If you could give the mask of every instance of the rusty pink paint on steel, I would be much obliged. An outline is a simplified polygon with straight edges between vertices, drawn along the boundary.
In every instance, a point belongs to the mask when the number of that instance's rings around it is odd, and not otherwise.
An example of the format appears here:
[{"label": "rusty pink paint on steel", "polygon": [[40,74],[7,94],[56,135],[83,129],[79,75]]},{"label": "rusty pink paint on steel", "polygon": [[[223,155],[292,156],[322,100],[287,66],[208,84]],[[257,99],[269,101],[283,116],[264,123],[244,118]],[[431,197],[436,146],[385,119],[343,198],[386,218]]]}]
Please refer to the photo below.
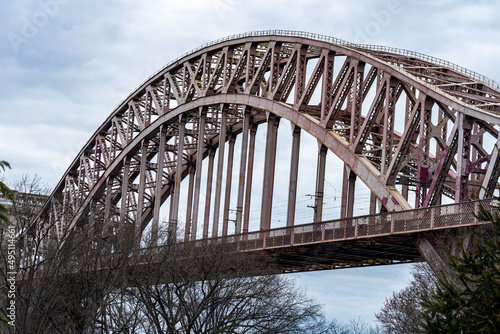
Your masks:
[{"label": "rusty pink paint on steel", "polygon": [[[133,225],[136,249],[145,230],[149,231],[152,240],[157,241],[161,222],[160,206],[168,199],[170,203],[169,233],[175,239],[179,228],[184,229],[185,241],[208,237],[211,226],[212,237],[250,231],[250,203],[260,203],[260,230],[272,230],[273,198],[278,190],[287,198],[287,227],[293,226],[297,197],[297,181],[302,175],[298,165],[301,133],[309,133],[318,143],[318,154],[314,211],[310,221],[324,222],[323,201],[326,154],[334,154],[344,163],[341,218],[351,218],[356,200],[355,184],[362,181],[371,192],[371,211],[395,212],[441,204],[445,197],[457,202],[481,199],[495,189],[500,172],[500,159],[494,146],[500,144],[500,85],[493,80],[449,62],[415,52],[382,46],[359,45],[322,35],[280,30],[240,34],[209,43],[174,60],[145,81],[115,109],[85,146],[63,176],[35,223],[55,226],[63,216],[75,217],[63,223],[70,228],[84,224],[90,214],[114,226]],[[289,185],[274,186],[280,118],[292,123]],[[256,129],[266,129],[264,167],[262,179],[255,179],[254,162]],[[181,203],[186,203],[187,218],[182,227],[180,217]],[[252,188],[256,182],[262,183],[262,193],[256,195]],[[233,171],[235,157],[240,160],[239,171]],[[185,179],[189,181],[187,193],[181,185]],[[238,183],[231,183],[233,173],[239,176]],[[236,212],[234,221],[229,218],[233,206]],[[410,204],[409,192],[415,192],[415,199]],[[207,167],[201,168],[204,158],[208,158]],[[203,197],[202,182],[206,189]]]}]

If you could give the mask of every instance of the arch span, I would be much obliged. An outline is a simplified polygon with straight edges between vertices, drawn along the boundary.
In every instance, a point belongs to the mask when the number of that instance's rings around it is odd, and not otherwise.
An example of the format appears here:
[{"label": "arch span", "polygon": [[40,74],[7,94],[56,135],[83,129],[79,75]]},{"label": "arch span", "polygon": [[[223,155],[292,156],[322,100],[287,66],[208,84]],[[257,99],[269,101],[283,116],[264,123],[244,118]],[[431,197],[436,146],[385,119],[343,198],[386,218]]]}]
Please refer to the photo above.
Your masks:
[{"label": "arch span", "polygon": [[[446,197],[458,202],[475,198],[480,188],[493,191],[500,172],[498,155],[493,147],[498,141],[498,125],[500,121],[500,94],[498,84],[492,80],[442,60],[402,50],[354,44],[319,35],[282,31],[244,34],[214,42],[180,57],[147,80],[115,109],[80,152],[61,180],[37,221],[50,226],[58,238],[66,229],[98,218],[112,227],[131,223],[139,237],[147,222],[152,221],[152,235],[157,234],[160,205],[169,197],[171,232],[177,227],[181,181],[186,178],[189,182],[186,238],[196,238],[198,228],[203,230],[202,237],[208,237],[208,219],[197,225],[200,208],[200,177],[207,177],[206,183],[214,187],[213,207],[205,206],[205,217],[213,210],[212,236],[227,233],[226,203],[231,187],[222,180],[233,172],[221,166],[232,165],[235,135],[241,135],[241,165],[237,199],[236,232],[248,230],[246,204],[251,186],[253,153],[252,132],[258,124],[267,123],[267,132],[260,229],[271,228],[272,199],[276,158],[276,140],[279,118],[287,119],[293,124],[292,149],[288,195],[288,210],[293,213],[296,197],[298,146],[301,129],[311,134],[319,143],[316,183],[314,221],[321,221],[326,148],[336,154],[345,164],[341,216],[346,217],[352,215],[356,179],[363,181],[372,192],[372,211],[377,208],[377,199],[386,210],[396,211],[410,208],[408,192],[414,191],[414,208],[439,204]],[[209,158],[208,170],[202,173],[201,160]],[[216,150],[219,161],[217,170],[213,169]],[[223,218],[218,215],[223,201]],[[294,224],[291,213],[286,223]]]}]

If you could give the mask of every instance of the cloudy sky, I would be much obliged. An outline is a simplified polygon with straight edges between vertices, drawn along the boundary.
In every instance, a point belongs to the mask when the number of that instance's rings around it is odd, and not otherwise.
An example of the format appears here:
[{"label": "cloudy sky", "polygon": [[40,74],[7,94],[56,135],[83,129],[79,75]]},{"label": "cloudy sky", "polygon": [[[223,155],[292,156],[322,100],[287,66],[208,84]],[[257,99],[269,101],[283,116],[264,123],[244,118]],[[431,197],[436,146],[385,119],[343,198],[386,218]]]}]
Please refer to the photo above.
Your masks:
[{"label": "cloudy sky", "polygon": [[[229,35],[256,30],[281,29],[305,31],[333,36],[352,42],[384,45],[407,49],[442,58],[500,81],[500,20],[500,1],[454,1],[448,0],[334,1],[234,0],[190,1],[152,0],[148,1],[2,0],[0,4],[0,159],[9,161],[13,168],[0,176],[11,183],[25,174],[38,174],[51,188],[55,185],[82,146],[117,105],[146,78],[174,58],[204,43]],[[325,307],[329,315],[345,320],[359,317],[371,321],[386,297],[406,284],[409,278],[407,265],[387,268],[354,269],[302,275],[299,280]]]}]

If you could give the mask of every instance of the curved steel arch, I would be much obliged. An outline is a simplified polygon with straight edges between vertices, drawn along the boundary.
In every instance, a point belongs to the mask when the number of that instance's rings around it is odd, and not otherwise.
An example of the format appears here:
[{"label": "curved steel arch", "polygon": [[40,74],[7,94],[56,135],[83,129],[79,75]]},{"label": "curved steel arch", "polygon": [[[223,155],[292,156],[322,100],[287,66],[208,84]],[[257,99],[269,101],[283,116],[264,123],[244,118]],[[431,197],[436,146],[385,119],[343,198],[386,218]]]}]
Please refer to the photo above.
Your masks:
[{"label": "curved steel arch", "polygon": [[[485,135],[498,142],[497,126],[500,122],[500,93],[496,82],[446,62],[401,50],[353,44],[323,36],[283,31],[265,33],[251,33],[222,40],[191,52],[171,63],[146,81],[115,110],[91,138],[64,175],[38,219],[55,226],[56,234],[88,217],[89,212],[110,221],[132,221],[139,231],[151,218],[157,222],[159,206],[171,194],[175,210],[179,195],[174,189],[186,175],[192,174],[199,158],[208,157],[219,146],[223,152],[227,128],[235,135],[241,132],[249,134],[244,121],[259,123],[267,121],[266,111],[288,120],[311,134],[321,143],[340,157],[352,173],[362,180],[389,211],[409,209],[404,186],[413,186],[417,194],[415,207],[440,203],[441,192],[458,201],[469,200],[471,187],[493,190],[500,170],[498,155],[483,144]],[[404,131],[395,131],[396,106],[405,95]],[[315,94],[320,96],[319,104],[311,103]],[[436,153],[431,152],[431,140],[435,141]],[[352,183],[344,186],[346,194],[353,187]],[[432,114],[438,114],[437,121],[433,121]],[[181,173],[177,173],[177,165],[181,165]],[[341,66],[334,65],[340,59]]]},{"label": "curved steel arch", "polygon": [[[100,179],[107,179],[121,169],[125,157],[140,149],[142,142],[146,139],[158,135],[163,125],[175,122],[176,118],[186,113],[196,112],[200,108],[212,105],[227,104],[233,104],[262,109],[271,112],[277,116],[287,120],[305,130],[342,159],[348,167],[352,169],[369,188],[369,190],[377,191],[389,211],[398,211],[412,208],[396,189],[389,187],[380,179],[380,173],[371,168],[368,161],[354,154],[349,148],[349,144],[335,133],[327,130],[312,118],[299,114],[289,106],[255,96],[245,96],[237,94],[225,94],[212,97],[204,97],[182,105],[178,107],[170,113],[163,115],[134,138],[106,170]],[[94,196],[104,189],[106,183],[98,183],[93,188],[82,205],[82,209],[87,207]],[[151,207],[145,210],[141,219],[141,226],[148,222],[151,218]],[[188,166],[184,166],[182,173],[182,179],[186,176]],[[168,184],[162,190],[163,195],[170,189]],[[218,144],[218,140],[214,142]]]}]

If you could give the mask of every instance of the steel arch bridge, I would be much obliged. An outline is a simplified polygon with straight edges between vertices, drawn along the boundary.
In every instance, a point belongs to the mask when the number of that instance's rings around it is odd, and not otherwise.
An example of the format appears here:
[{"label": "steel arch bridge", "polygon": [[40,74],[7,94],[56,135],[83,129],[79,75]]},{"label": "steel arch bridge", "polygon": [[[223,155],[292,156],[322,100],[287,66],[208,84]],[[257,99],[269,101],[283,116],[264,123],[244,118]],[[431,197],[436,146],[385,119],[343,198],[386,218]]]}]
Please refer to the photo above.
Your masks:
[{"label": "steel arch bridge", "polygon": [[[447,201],[459,203],[484,198],[495,189],[500,172],[498,152],[500,115],[500,85],[495,81],[449,62],[414,52],[387,47],[355,44],[330,37],[308,33],[278,30],[253,32],[223,38],[198,48],[176,59],[145,81],[115,109],[84,146],[65,173],[35,222],[42,233],[59,240],[72,229],[103,222],[102,233],[115,233],[125,227],[133,231],[134,248],[138,248],[146,230],[153,243],[157,243],[162,203],[169,200],[168,232],[171,236],[178,234],[181,197],[186,196],[184,240],[195,240],[253,232],[249,224],[251,202],[261,201],[259,232],[272,229],[273,195],[280,190],[288,198],[286,226],[293,227],[297,196],[301,132],[307,132],[318,142],[313,223],[330,219],[322,214],[327,151],[334,154],[344,162],[341,218],[353,217],[356,182],[362,181],[372,194],[370,213],[376,213],[378,204],[385,212],[396,212],[439,205]],[[289,183],[285,188],[274,184],[277,160],[277,137],[280,119],[288,120],[292,126],[290,141]],[[267,127],[262,180],[254,178],[255,133],[258,127]],[[240,136],[239,169],[233,168],[235,141]],[[230,203],[237,208],[234,229],[229,227]],[[262,193],[257,196],[251,192],[254,182],[262,182]],[[234,174],[239,175],[237,184],[230,184]],[[415,191],[414,200],[409,200],[409,191]],[[185,178],[188,186],[180,187]]]}]

